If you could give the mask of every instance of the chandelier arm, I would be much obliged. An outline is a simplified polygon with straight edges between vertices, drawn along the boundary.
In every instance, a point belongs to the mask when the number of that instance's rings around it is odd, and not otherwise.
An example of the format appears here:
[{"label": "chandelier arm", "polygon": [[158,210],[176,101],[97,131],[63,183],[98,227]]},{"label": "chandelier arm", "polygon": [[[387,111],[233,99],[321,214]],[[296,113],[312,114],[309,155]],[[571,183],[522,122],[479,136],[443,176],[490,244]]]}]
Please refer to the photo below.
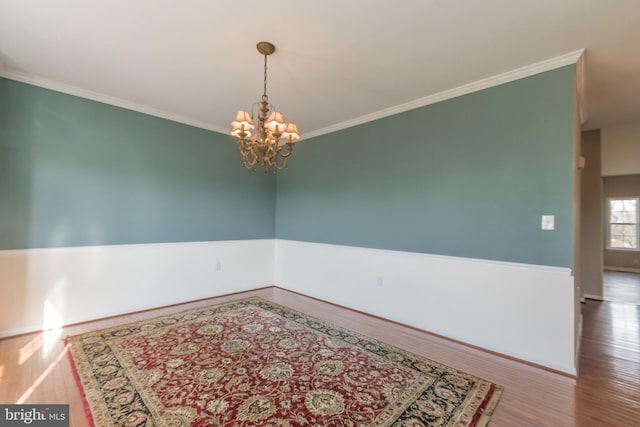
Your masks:
[{"label": "chandelier arm", "polygon": [[252,159],[249,164],[250,164],[251,167],[255,167],[259,162],[260,160],[260,156],[252,149],[250,153],[250,156],[252,156]]},{"label": "chandelier arm", "polygon": [[246,143],[244,139],[240,139],[238,142],[239,149],[241,156],[242,154],[243,159],[245,159],[247,155],[245,144]]},{"label": "chandelier arm", "polygon": [[278,155],[279,151],[278,143],[278,139],[276,138],[275,137],[269,145],[269,152],[271,157],[274,158]]},{"label": "chandelier arm", "polygon": [[249,148],[243,153],[245,168],[251,169],[254,168],[254,170],[257,163],[258,163],[259,157],[253,148]]},{"label": "chandelier arm", "polygon": [[243,167],[247,169],[251,169],[252,167],[252,165],[250,161],[249,162],[247,155],[243,156]]},{"label": "chandelier arm", "polygon": [[285,144],[288,148],[286,152],[283,149],[284,146],[280,147],[278,153],[281,157],[286,158],[288,158],[291,154],[293,150],[293,143],[288,142]]},{"label": "chandelier arm", "polygon": [[245,152],[241,152],[242,156],[242,159],[243,167],[248,168],[248,162],[247,153]]},{"label": "chandelier arm", "polygon": [[276,171],[285,169],[289,166],[287,165],[288,161],[288,156],[286,157],[279,157],[282,159],[282,163],[278,165],[277,158],[274,164]]},{"label": "chandelier arm", "polygon": [[251,145],[250,141],[248,141],[245,139],[240,139],[238,142],[240,152],[243,157],[247,157],[250,152]]}]

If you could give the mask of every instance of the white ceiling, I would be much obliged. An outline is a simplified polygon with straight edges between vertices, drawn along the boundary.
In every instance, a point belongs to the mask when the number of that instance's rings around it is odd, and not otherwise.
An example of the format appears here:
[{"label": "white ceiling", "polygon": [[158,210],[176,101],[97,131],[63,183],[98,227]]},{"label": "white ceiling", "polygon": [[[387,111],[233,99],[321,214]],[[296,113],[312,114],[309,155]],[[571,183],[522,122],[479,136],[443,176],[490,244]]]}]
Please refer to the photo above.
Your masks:
[{"label": "white ceiling", "polygon": [[136,109],[226,133],[235,112],[259,101],[262,92],[263,58],[254,47],[259,40],[272,41],[278,49],[269,59],[269,98],[288,120],[296,121],[302,133],[318,134],[383,110],[585,48],[586,101],[587,113],[586,129],[640,121],[640,0],[343,0],[242,0],[0,0],[0,75]]}]

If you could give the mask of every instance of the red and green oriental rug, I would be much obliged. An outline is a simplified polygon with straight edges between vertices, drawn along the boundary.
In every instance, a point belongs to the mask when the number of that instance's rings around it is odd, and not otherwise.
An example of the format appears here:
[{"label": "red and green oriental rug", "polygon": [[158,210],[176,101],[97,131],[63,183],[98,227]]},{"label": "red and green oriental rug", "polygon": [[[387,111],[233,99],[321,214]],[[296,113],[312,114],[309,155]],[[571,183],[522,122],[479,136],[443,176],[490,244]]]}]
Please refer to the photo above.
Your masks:
[{"label": "red and green oriental rug", "polygon": [[250,298],[92,332],[68,338],[77,379],[85,396],[92,423],[97,426],[309,426],[485,426],[503,390],[489,382],[282,306],[257,298]]}]

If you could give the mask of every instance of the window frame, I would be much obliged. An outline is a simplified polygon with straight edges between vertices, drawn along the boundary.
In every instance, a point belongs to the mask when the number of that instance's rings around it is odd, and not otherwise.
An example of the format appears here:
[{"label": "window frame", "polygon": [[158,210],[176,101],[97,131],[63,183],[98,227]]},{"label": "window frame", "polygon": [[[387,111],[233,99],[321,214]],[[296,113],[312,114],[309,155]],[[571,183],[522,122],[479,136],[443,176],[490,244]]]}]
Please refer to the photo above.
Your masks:
[{"label": "window frame", "polygon": [[[605,214],[606,222],[605,226],[606,228],[606,249],[613,251],[640,251],[640,196],[630,196],[628,197],[607,197],[606,200],[606,216]],[[615,224],[630,225],[636,225],[636,248],[631,248],[611,247],[611,201],[616,200],[636,200],[636,220],[635,224],[629,223],[617,223]]]}]

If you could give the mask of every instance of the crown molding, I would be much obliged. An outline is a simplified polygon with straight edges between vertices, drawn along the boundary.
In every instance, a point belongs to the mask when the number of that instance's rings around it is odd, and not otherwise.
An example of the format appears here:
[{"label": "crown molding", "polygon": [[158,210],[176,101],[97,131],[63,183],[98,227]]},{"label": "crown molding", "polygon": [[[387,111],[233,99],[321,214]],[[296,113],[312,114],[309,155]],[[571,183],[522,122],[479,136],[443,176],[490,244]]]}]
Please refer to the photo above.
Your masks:
[{"label": "crown molding", "polygon": [[333,125],[305,133],[304,139],[308,139],[337,131],[411,110],[457,97],[500,85],[572,64],[577,64],[586,49],[580,49],[569,53],[543,61],[480,80],[405,103],[381,110]]},{"label": "crown molding", "polygon": [[111,105],[184,124],[225,134],[228,133],[228,129],[224,129],[206,122],[196,120],[183,116],[171,113],[148,106],[140,104],[119,98],[69,85],[44,78],[6,70],[0,67],[0,76],[9,79],[63,93],[99,102]]},{"label": "crown molding", "polygon": [[[587,115],[584,94],[584,64],[583,55],[586,49],[580,49],[569,53],[454,88],[342,122],[312,131],[304,134],[303,140],[334,132],[407,111],[464,95],[572,64],[578,64],[577,75],[577,89],[580,102],[581,122],[585,121]],[[226,134],[229,129],[219,127],[209,123],[182,116],[137,103],[43,78],[4,69],[0,63],[0,76],[13,80],[103,103],[185,124],[192,126]]]}]

